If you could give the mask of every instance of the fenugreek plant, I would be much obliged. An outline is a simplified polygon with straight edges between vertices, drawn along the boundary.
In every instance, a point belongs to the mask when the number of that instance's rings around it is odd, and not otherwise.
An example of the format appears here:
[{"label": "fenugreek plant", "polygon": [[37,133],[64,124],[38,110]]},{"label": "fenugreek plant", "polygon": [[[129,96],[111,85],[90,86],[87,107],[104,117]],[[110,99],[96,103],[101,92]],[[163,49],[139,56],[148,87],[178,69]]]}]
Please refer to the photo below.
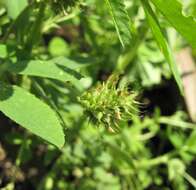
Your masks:
[{"label": "fenugreek plant", "polygon": [[196,27],[195,0],[48,0],[0,0],[0,131],[0,189],[5,190],[23,189],[52,190],[95,190],[169,190],[188,190],[196,187],[194,162],[196,154],[196,138],[195,125],[189,118],[182,99],[184,94],[183,90],[182,75],[175,60],[175,54],[185,47],[191,50],[191,54],[195,59],[196,53]]},{"label": "fenugreek plant", "polygon": [[[62,128],[64,122],[61,117],[52,100],[48,101],[43,92],[43,86],[40,86],[33,77],[38,77],[43,81],[48,79],[55,80],[62,82],[69,82],[79,91],[78,96],[84,90],[80,80],[83,76],[77,71],[84,66],[79,62],[73,59],[79,55],[84,58],[88,51],[88,48],[93,50],[88,54],[89,58],[102,56],[101,63],[97,68],[98,70],[105,61],[105,55],[110,54],[110,47],[119,53],[110,55],[107,60],[109,65],[116,59],[112,69],[122,74],[140,51],[139,47],[143,40],[154,37],[153,46],[155,40],[169,65],[170,70],[174,77],[182,94],[183,94],[182,82],[167,39],[156,15],[154,9],[156,8],[164,17],[187,41],[194,48],[196,47],[195,36],[195,23],[192,13],[188,18],[182,14],[182,5],[176,0],[172,1],[172,6],[170,6],[169,1],[164,2],[151,0],[134,1],[133,5],[127,4],[122,0],[105,0],[103,4],[96,6],[98,2],[91,3],[85,1],[41,0],[23,1],[15,0],[3,0],[1,2],[1,40],[0,49],[1,53],[0,57],[1,89],[0,94],[2,101],[0,101],[0,110],[11,119],[22,126],[51,143],[61,148],[64,143],[64,134]],[[99,85],[91,90],[84,93],[80,101],[94,118],[105,125],[117,127],[120,120],[124,121],[130,119],[135,109],[134,94],[130,94],[128,89],[125,87],[121,89],[115,87],[116,83],[111,77],[105,84]],[[70,43],[69,45],[60,38],[51,40],[48,50],[44,45],[44,39],[53,28],[58,28],[60,23],[70,24],[77,23],[81,25],[71,29],[72,33],[66,33],[64,37]],[[144,59],[141,51],[136,70],[136,78],[143,81],[147,78],[141,73],[148,72],[148,68],[140,63]],[[132,17],[138,16],[135,23],[128,11],[135,8],[144,12],[146,16],[138,13]],[[23,82],[26,75],[28,78],[29,82],[26,86],[27,90],[22,89],[21,78]],[[38,89],[34,92],[37,97],[33,96],[33,92],[29,91],[35,83]],[[102,14],[106,23],[96,21]],[[74,48],[84,50],[84,52],[78,54],[74,52]],[[81,44],[76,44],[75,37],[86,43]],[[98,16],[90,19],[88,15],[93,12]],[[147,24],[153,33],[148,37]],[[45,117],[52,120],[47,123],[45,121]],[[100,39],[96,37],[96,33],[101,34]],[[110,44],[106,42],[112,37]],[[70,44],[74,44],[72,48],[68,48]],[[102,95],[96,95],[100,90]],[[16,103],[22,99],[22,104]],[[69,31],[69,24],[65,30]],[[153,71],[153,65],[146,66],[151,67]],[[10,81],[14,80],[14,86]],[[44,103],[39,99],[45,99]],[[101,32],[102,27],[105,31]]]}]

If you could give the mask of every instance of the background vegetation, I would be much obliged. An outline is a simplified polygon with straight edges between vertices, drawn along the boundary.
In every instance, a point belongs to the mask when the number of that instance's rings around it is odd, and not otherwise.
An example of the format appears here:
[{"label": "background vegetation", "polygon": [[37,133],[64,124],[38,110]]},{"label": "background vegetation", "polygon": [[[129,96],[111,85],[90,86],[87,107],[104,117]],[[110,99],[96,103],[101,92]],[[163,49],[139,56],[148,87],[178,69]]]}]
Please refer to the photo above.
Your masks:
[{"label": "background vegetation", "polygon": [[187,190],[196,188],[196,166],[195,157],[196,153],[195,108],[195,77],[187,81],[187,77],[194,76],[196,71],[194,61],[196,54],[196,4],[194,0],[90,0],[0,0],[0,140],[0,189],[5,190],[43,190],[92,190],[173,190]]}]

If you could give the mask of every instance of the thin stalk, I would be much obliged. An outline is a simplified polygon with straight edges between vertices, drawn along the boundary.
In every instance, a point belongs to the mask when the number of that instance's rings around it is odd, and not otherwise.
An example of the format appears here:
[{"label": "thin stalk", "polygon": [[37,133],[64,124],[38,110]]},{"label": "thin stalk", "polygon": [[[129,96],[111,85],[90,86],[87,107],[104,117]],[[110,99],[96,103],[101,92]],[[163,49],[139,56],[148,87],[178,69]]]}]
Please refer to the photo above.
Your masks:
[{"label": "thin stalk", "polygon": [[45,188],[43,187],[46,180],[46,179],[54,173],[56,172],[54,172],[56,168],[57,164],[58,166],[58,161],[59,163],[63,154],[61,151],[60,156],[59,154],[55,161],[53,161],[53,163],[49,171],[46,172],[48,173],[44,176],[43,177],[40,181],[37,187],[37,190],[42,190]]},{"label": "thin stalk", "polygon": [[18,152],[15,162],[15,166],[13,170],[13,173],[10,184],[14,185],[13,186],[14,189],[15,185],[15,184],[17,172],[18,171],[20,167],[23,154],[27,141],[27,135],[28,137],[27,133],[25,133],[24,140],[23,140]]},{"label": "thin stalk", "polygon": [[170,125],[184,129],[193,129],[193,131],[196,127],[196,124],[194,124],[182,121],[176,120],[172,118],[164,117],[160,117],[158,121],[160,122],[158,123]]},{"label": "thin stalk", "polygon": [[43,21],[44,15],[44,13],[46,5],[44,2],[40,2],[39,4],[38,2],[38,7],[39,11],[35,21],[32,27],[32,29],[29,36],[28,37],[27,42],[25,46],[25,47],[28,51],[29,55],[31,54],[33,47],[37,42],[38,41],[39,41],[41,34]]},{"label": "thin stalk", "polygon": [[183,176],[196,190],[196,180],[191,176],[187,173],[185,172],[183,175]]},{"label": "thin stalk", "polygon": [[129,64],[129,63],[133,62],[132,61],[135,57],[137,53],[138,49],[144,40],[147,32],[148,30],[147,25],[146,27],[146,23],[144,23],[141,28],[140,35],[138,35],[133,43],[130,47],[124,54],[119,56],[115,70],[115,72],[120,73],[124,72]]}]

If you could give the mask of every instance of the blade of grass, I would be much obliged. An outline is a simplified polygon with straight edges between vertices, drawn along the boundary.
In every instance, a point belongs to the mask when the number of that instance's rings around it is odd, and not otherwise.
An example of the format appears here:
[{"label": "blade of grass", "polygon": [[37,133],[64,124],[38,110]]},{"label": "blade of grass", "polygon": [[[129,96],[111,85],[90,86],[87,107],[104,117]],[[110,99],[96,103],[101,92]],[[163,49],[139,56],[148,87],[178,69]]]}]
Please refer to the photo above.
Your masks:
[{"label": "blade of grass", "polygon": [[180,75],[176,64],[174,60],[174,58],[171,52],[171,50],[165,37],[162,31],[161,27],[157,18],[150,5],[147,0],[141,0],[143,6],[148,22],[153,34],[156,41],[161,51],[165,57],[169,65],[173,75],[175,79],[180,91],[182,95],[184,94],[183,89],[183,87]]}]

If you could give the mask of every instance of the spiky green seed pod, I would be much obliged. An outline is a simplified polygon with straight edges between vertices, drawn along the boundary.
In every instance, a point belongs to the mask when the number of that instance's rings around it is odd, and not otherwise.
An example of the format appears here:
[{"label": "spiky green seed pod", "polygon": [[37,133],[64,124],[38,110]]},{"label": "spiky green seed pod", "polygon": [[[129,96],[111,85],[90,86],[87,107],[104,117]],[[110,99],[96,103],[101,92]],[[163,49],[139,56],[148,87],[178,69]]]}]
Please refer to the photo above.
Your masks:
[{"label": "spiky green seed pod", "polygon": [[64,11],[62,12],[64,12],[69,8],[74,7],[79,0],[50,0],[51,2],[52,9],[57,13]]},{"label": "spiky green seed pod", "polygon": [[98,124],[102,124],[108,128],[112,128],[116,131],[119,127],[119,122],[123,121],[127,121],[131,120],[134,115],[138,114],[138,104],[136,100],[135,101],[136,95],[136,94],[128,90],[127,86],[119,87],[118,88],[117,84],[119,80],[119,77],[115,75],[112,75],[105,83],[101,84],[99,84],[95,87],[91,89],[86,92],[81,96],[78,99],[84,108],[86,112],[90,117],[91,120],[96,122]]}]

